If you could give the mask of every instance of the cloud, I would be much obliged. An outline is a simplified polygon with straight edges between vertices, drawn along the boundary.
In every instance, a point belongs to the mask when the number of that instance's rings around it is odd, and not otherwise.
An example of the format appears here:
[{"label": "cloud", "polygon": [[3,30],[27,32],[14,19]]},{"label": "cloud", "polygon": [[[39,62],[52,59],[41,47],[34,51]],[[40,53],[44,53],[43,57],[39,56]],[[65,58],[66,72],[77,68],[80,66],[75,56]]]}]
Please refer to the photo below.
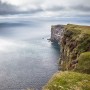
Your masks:
[{"label": "cloud", "polygon": [[80,5],[75,5],[77,6],[72,6],[71,8],[78,11],[90,12],[90,6]]},{"label": "cloud", "polygon": [[[32,7],[32,4],[31,7],[24,8],[19,6],[13,5],[7,2],[3,2],[0,0],[0,15],[7,15],[20,14],[31,14],[41,12],[44,10],[39,6],[37,6],[33,5],[36,7]],[[27,8],[28,8],[28,9],[27,10]]]},{"label": "cloud", "polygon": [[0,3],[0,15],[13,14],[19,13],[19,12],[16,6],[6,3],[3,3],[1,0]]},{"label": "cloud", "polygon": [[1,1],[0,2],[0,15],[15,14],[29,14],[33,16],[37,15],[40,16],[55,16],[53,17],[57,16],[55,17],[60,16],[60,17],[67,16],[89,16],[90,14],[90,0],[78,0],[80,1],[74,0],[3,0]]},{"label": "cloud", "polygon": [[65,7],[61,6],[52,6],[45,9],[48,11],[53,11],[57,12],[58,11],[65,10]]}]

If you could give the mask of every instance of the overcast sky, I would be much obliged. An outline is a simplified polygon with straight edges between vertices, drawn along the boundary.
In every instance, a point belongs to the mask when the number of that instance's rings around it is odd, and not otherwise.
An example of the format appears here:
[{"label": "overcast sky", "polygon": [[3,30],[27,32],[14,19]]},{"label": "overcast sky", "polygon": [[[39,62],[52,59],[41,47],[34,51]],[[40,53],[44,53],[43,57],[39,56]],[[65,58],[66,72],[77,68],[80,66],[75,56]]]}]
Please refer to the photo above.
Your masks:
[{"label": "overcast sky", "polygon": [[40,16],[44,17],[42,16],[51,17],[76,17],[80,16],[81,17],[90,16],[90,0],[0,0],[0,15],[7,15],[22,14],[30,14],[32,16],[39,16],[40,18]]}]

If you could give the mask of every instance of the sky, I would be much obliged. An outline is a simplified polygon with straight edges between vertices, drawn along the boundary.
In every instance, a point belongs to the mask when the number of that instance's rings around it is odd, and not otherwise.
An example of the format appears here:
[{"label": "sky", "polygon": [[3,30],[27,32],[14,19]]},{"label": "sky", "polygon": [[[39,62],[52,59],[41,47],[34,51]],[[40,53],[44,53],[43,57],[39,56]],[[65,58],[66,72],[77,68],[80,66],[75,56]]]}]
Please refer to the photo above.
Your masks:
[{"label": "sky", "polygon": [[0,14],[1,16],[6,15],[20,15],[29,14],[30,16],[45,17],[89,17],[90,15],[90,0],[0,0]]}]

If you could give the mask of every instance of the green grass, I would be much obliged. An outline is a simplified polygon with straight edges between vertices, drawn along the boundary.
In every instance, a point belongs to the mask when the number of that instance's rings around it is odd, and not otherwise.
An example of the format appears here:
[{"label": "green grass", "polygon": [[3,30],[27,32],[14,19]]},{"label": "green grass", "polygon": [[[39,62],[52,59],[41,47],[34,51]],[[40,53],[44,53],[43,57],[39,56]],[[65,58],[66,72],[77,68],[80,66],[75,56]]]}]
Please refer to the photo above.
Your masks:
[{"label": "green grass", "polygon": [[64,72],[59,72],[55,74],[47,84],[48,85],[44,86],[42,90],[90,90],[90,75],[86,74],[83,74],[75,72],[70,72],[66,71]]},{"label": "green grass", "polygon": [[74,31],[75,29],[78,33],[80,30],[81,33],[90,34],[90,26],[84,26],[71,24],[67,24],[65,27],[65,29]]},{"label": "green grass", "polygon": [[[79,43],[79,44],[77,48],[78,52],[82,53],[83,52],[89,51],[90,43],[90,37],[86,38],[88,39],[83,40],[83,42]],[[84,36],[83,38],[85,38]]]},{"label": "green grass", "polygon": [[77,68],[76,66],[76,71],[77,71],[90,74],[90,52],[87,52],[83,53],[79,56],[78,61]]}]

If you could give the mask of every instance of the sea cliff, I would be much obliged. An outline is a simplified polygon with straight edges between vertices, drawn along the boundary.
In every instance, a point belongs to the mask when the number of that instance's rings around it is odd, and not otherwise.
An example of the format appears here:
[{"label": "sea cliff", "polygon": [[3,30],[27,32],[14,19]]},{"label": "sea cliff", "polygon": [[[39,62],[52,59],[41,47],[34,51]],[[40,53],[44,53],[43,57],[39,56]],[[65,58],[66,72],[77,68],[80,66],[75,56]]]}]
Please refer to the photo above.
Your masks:
[{"label": "sea cliff", "polygon": [[55,43],[58,43],[59,44],[61,48],[60,53],[60,63],[61,71],[56,73],[47,84],[47,85],[43,87],[43,90],[90,90],[90,26],[84,26],[78,25],[68,24],[66,25],[56,25],[51,27],[51,38],[50,40]]},{"label": "sea cliff", "polygon": [[[87,51],[89,56],[90,54],[89,50],[90,52],[90,28],[89,26],[85,26],[75,25],[69,24],[65,26],[64,33],[62,40],[62,43],[61,43],[63,50],[62,48],[62,52],[63,56],[61,56],[61,65],[63,70],[76,70],[80,72],[89,73],[90,73],[90,66],[89,68],[87,63],[87,69],[85,66],[85,68],[80,68],[80,63],[82,63],[83,67],[86,65],[84,64],[86,63],[82,62],[86,60],[79,60],[83,53],[84,57],[85,56]],[[85,57],[88,58],[89,62],[88,61],[86,62],[90,64],[90,57]]]},{"label": "sea cliff", "polygon": [[63,28],[64,30],[64,25],[54,25],[56,26],[52,25],[51,28],[51,39],[50,39],[52,42],[60,44],[60,41],[63,36],[63,30],[64,32]]}]

